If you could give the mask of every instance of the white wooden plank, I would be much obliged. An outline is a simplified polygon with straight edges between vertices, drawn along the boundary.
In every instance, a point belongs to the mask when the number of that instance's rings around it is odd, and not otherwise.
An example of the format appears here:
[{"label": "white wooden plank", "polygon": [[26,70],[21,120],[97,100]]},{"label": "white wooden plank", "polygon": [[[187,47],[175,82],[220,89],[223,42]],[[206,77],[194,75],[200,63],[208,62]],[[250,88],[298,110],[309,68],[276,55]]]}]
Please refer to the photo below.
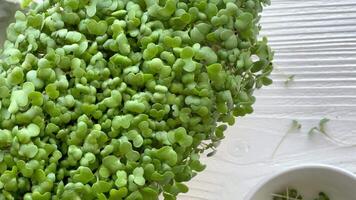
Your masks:
[{"label": "white wooden plank", "polygon": [[[178,199],[187,200],[242,200],[244,195],[259,181],[273,172],[289,166],[304,163],[321,163],[337,165],[356,172],[356,158],[354,154],[356,147],[349,147],[356,143],[356,1],[352,0],[331,1],[325,0],[307,0],[303,1],[281,0],[275,0],[270,7],[266,8],[262,20],[262,35],[268,36],[271,45],[275,51],[276,57],[275,61],[276,69],[271,77],[276,81],[272,86],[262,89],[256,93],[257,100],[254,114],[244,118],[239,118],[235,126],[229,129],[226,138],[220,146],[216,157],[204,159],[208,167],[206,171],[200,174],[190,183],[191,191]],[[335,140],[330,140],[318,134],[308,135],[308,131],[324,117],[332,119],[327,125],[328,132]],[[303,126],[301,131],[289,135],[279,149],[272,159],[273,151],[280,140],[285,134],[291,125],[293,119],[298,120]],[[287,87],[283,84],[289,75],[295,75],[295,80]]]}]

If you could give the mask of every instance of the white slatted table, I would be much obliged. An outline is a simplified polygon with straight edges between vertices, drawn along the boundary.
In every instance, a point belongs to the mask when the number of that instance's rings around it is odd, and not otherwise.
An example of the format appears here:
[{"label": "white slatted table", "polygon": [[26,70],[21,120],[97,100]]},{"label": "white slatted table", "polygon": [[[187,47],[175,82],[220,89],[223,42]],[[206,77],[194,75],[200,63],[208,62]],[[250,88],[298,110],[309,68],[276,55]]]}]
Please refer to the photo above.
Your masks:
[{"label": "white slatted table", "polygon": [[[322,163],[336,165],[347,169],[356,172],[356,147],[345,147],[335,143],[320,135],[309,136],[307,131],[325,117],[332,119],[327,125],[327,131],[334,138],[349,144],[356,143],[356,0],[342,0],[338,1],[322,0],[272,0],[272,6],[268,7],[263,14],[262,23],[263,30],[261,34],[269,37],[270,43],[276,52],[275,61],[276,69],[273,74],[274,84],[257,92],[257,101],[254,114],[248,117],[237,120],[237,124],[229,129],[226,138],[219,148],[218,152],[214,158],[204,159],[208,167],[206,171],[200,174],[190,183],[191,190],[188,194],[180,196],[180,200],[242,200],[244,195],[260,180],[274,172],[293,165],[308,163]],[[293,119],[298,120],[303,126],[301,131],[290,134],[280,148],[274,158],[271,157],[276,146],[289,128]],[[295,80],[289,87],[285,87],[284,82],[289,75],[295,75]]]}]

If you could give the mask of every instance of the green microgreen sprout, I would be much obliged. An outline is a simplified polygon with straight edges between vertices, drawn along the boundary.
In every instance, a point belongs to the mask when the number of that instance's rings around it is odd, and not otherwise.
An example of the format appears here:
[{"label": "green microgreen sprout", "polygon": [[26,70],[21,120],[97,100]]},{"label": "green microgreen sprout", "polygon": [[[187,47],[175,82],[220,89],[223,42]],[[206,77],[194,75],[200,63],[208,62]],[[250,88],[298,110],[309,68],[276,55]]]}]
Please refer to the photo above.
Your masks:
[{"label": "green microgreen sprout", "polygon": [[321,133],[329,137],[325,129],[326,129],[326,124],[331,120],[327,118],[324,118],[320,120],[318,125],[316,128],[316,126],[310,129],[308,133],[311,134],[315,132],[316,131]]},{"label": "green microgreen sprout", "polygon": [[297,131],[301,131],[299,130],[303,127],[302,126],[299,121],[295,120],[293,120],[291,125],[289,129],[283,136],[277,145],[272,154],[272,159],[275,156],[278,150],[284,141],[288,136],[289,134],[294,132]]},{"label": "green microgreen sprout", "polygon": [[295,75],[289,75],[286,80],[285,79],[284,85],[288,87],[293,81],[294,83],[295,77]]},{"label": "green microgreen sprout", "polygon": [[28,7],[32,2],[34,0],[22,0],[21,3],[21,8],[23,8],[23,9]]},{"label": "green microgreen sprout", "polygon": [[354,144],[346,143],[346,142],[336,139],[329,134],[326,129],[326,127],[330,119],[326,118],[324,118],[320,120],[318,126],[313,127],[309,130],[308,134],[311,135],[317,133],[319,133],[326,137],[327,139],[336,144],[343,146],[352,147],[356,145]]},{"label": "green microgreen sprout", "polygon": [[275,194],[272,194],[273,200],[303,200],[302,196],[298,192],[298,191],[294,189],[286,188],[286,190],[284,192]]}]

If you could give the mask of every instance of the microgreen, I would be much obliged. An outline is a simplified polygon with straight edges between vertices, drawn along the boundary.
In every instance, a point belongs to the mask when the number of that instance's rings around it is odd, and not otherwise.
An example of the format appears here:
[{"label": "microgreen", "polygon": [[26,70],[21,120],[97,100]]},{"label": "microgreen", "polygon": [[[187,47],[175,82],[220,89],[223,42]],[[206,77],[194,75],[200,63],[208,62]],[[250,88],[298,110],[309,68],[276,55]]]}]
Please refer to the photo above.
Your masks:
[{"label": "microgreen", "polygon": [[301,131],[299,130],[303,127],[302,126],[297,120],[293,120],[290,128],[289,129],[283,136],[277,145],[272,154],[272,157],[274,157],[280,147],[289,134],[296,131]]},{"label": "microgreen", "polygon": [[294,83],[295,75],[289,75],[285,81],[285,83],[284,81],[285,86],[289,86],[293,81]]}]

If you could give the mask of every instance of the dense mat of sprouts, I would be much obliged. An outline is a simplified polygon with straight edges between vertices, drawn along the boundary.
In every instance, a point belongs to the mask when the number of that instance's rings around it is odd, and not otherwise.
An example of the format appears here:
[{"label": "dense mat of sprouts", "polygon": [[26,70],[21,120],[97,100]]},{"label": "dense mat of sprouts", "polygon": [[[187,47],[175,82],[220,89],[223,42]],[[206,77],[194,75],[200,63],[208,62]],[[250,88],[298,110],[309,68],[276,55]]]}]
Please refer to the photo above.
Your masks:
[{"label": "dense mat of sprouts", "polygon": [[258,21],[262,6],[270,2],[266,0],[55,0],[46,0],[38,5],[32,5],[28,11],[15,13],[16,22],[8,26],[7,37],[1,57],[0,68],[0,199],[52,200],[101,199],[156,200],[161,193],[167,199],[175,199],[178,194],[189,190],[184,184],[205,167],[199,160],[199,155],[206,150],[214,147],[224,136],[224,130],[235,122],[235,118],[253,112],[252,105],[255,101],[253,90],[272,83],[268,76],[272,70],[272,53],[265,40],[258,41],[259,26]]}]

